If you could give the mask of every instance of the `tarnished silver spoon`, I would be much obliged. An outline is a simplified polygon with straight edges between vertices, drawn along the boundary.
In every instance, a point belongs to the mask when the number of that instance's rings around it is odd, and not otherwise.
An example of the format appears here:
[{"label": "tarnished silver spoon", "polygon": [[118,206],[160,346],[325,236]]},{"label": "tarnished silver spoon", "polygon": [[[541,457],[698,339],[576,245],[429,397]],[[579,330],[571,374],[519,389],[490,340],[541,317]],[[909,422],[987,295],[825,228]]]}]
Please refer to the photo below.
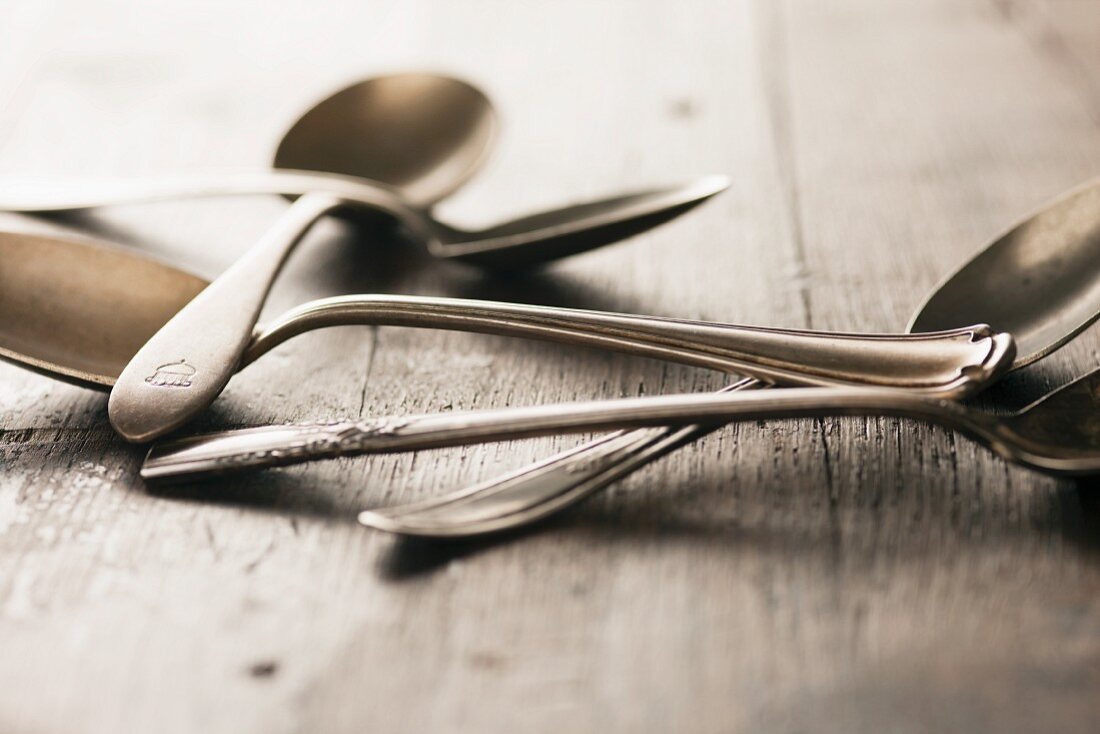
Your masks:
[{"label": "tarnished silver spoon", "polygon": [[[232,370],[240,369],[287,339],[308,330],[346,324],[396,325],[440,328],[525,337],[602,348],[734,372],[745,372],[789,384],[871,384],[901,386],[929,394],[959,396],[972,391],[1006,367],[1012,351],[1011,339],[979,326],[926,335],[859,335],[766,328],[475,300],[407,296],[363,295],[323,299],[298,306],[252,334]],[[143,343],[204,287],[203,280],[136,252],[93,242],[0,232],[0,357],[73,382],[103,388],[114,383]],[[146,378],[150,390],[185,392],[193,388],[198,375],[191,362],[172,360],[158,365]]]},{"label": "tarnished silver spoon", "polygon": [[[956,402],[929,398],[903,390],[862,387],[840,388],[796,388],[713,395],[677,395],[458,413],[392,417],[316,425],[269,426],[175,440],[152,447],[140,473],[148,481],[177,480],[223,474],[240,468],[286,465],[318,458],[418,450],[556,434],[650,426],[718,423],[779,418],[795,418],[849,415],[890,415],[925,420],[963,433],[1007,460],[1055,475],[1100,474],[1100,373],[1099,369],[1011,416],[997,416],[964,407]],[[422,526],[425,534],[443,535],[437,522]],[[384,522],[370,522],[386,529],[417,525],[408,522],[387,528]]]},{"label": "tarnished silver spoon", "polygon": [[173,199],[273,193],[297,197],[311,193],[328,195],[334,213],[370,210],[383,212],[399,221],[412,236],[424,242],[433,255],[491,268],[512,268],[532,266],[614,242],[650,229],[687,211],[728,187],[726,176],[704,176],[680,185],[628,193],[522,216],[477,230],[462,229],[437,219],[432,208],[472,176],[486,159],[499,124],[489,99],[472,84],[444,75],[408,73],[371,78],[336,92],[310,108],[284,135],[275,153],[272,170],[132,180],[76,181],[0,180],[0,210],[28,213],[47,213]]}]

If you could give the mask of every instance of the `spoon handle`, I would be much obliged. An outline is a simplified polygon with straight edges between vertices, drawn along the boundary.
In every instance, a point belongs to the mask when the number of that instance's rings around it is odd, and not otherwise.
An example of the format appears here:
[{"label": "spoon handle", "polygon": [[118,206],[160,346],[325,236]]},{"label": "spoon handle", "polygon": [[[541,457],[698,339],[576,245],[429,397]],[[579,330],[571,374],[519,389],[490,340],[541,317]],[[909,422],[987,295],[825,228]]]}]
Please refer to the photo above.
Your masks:
[{"label": "spoon handle", "polygon": [[457,230],[436,221],[436,227],[444,241],[432,250],[439,256],[459,259],[464,262],[494,269],[504,269],[533,267],[631,237],[674,219],[729,187],[729,179],[724,176],[707,176],[683,185],[621,194],[542,211],[502,222],[476,232]]},{"label": "spoon handle", "polygon": [[139,178],[72,181],[11,179],[0,180],[0,210],[25,213],[63,212],[117,205],[146,203],[179,199],[271,194],[300,196],[312,192],[322,192],[357,199],[367,196],[373,204],[388,211],[393,195],[392,190],[382,184],[331,173],[276,169],[263,171],[232,171],[199,175],[187,175]]},{"label": "spoon handle", "polygon": [[1013,353],[1012,338],[982,325],[928,334],[874,335],[776,329],[520,304],[440,298],[370,295],[320,299],[293,310],[255,337],[243,361],[249,363],[276,345],[307,330],[349,324],[395,325],[442,328],[524,337],[607,349],[752,376],[765,382],[817,386],[864,384],[904,388],[945,397],[960,397],[979,388],[1009,367]]},{"label": "spoon handle", "polygon": [[917,418],[955,428],[1004,449],[1002,441],[994,441],[994,420],[975,415],[953,402],[926,398],[901,390],[874,388],[794,388],[787,390],[763,390],[730,394],[678,395],[458,413],[450,413],[323,424],[306,424],[240,429],[166,442],[152,448],[140,472],[147,481],[179,479],[227,473],[243,469],[280,466],[327,458],[363,454],[410,451],[518,439],[542,435],[670,425],[705,424],[774,418],[817,417],[841,415],[892,415]]},{"label": "spoon handle", "polygon": [[149,441],[178,427],[208,406],[223,389],[238,366],[271,284],[291,251],[316,219],[343,203],[341,199],[325,194],[308,194],[298,199],[258,242],[151,337],[126,366],[111,391],[108,408],[111,423],[122,436],[131,441]]}]

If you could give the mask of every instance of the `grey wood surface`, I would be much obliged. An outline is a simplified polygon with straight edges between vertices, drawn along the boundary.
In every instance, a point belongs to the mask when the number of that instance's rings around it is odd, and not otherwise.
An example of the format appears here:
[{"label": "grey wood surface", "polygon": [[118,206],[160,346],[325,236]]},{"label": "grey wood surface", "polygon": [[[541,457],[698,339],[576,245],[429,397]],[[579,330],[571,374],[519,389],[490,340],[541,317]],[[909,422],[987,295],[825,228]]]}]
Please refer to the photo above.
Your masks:
[{"label": "grey wood surface", "polygon": [[[1034,732],[1097,732],[1100,718],[1100,489],[1009,467],[947,431],[892,419],[771,422],[726,429],[652,467],[571,513],[532,532],[473,544],[398,541],[355,524],[357,510],[425,497],[513,468],[576,441],[547,439],[409,456],[343,460],[154,493],[135,477],[141,452],[112,436],[103,396],[0,365],[0,732]],[[830,0],[615,0],[266,3],[244,1],[165,3],[7,0],[0,6],[0,175],[126,175],[264,166],[297,111],[345,82],[390,70],[434,67],[483,85],[503,112],[503,139],[485,172],[441,210],[471,224],[561,201],[715,172],[733,175],[730,192],[656,232],[526,277],[501,280],[429,260],[412,247],[326,220],[298,253],[273,295],[268,314],[306,298],[353,291],[462,295],[796,327],[897,331],[937,280],[1005,226],[1064,189],[1100,172],[1100,4],[1091,0]],[[718,388],[724,376],[642,360],[485,336],[396,329],[345,328],[299,337],[237,377],[199,428]],[[66,220],[0,216],[0,226],[85,231],[161,254],[211,277],[233,260],[286,205],[276,198],[116,208]],[[1100,343],[1094,333],[995,390],[985,401],[1013,407],[1096,365]]]}]

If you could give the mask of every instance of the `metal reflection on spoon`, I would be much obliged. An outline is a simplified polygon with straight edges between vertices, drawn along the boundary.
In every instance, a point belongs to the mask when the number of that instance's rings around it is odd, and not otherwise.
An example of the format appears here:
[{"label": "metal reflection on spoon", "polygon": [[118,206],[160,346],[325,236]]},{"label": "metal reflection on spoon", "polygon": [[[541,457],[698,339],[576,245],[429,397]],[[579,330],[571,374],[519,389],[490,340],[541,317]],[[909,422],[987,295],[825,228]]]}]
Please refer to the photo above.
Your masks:
[{"label": "metal reflection on spoon", "polygon": [[941,282],[917,311],[907,330],[911,332],[937,331],[974,320],[1014,334],[1018,346],[1017,367],[1030,364],[1060,348],[1100,317],[1100,181],[1094,180],[1060,197],[1002,235]]},{"label": "metal reflection on spoon", "polygon": [[[972,391],[1003,369],[1011,357],[1011,339],[980,326],[921,336],[844,334],[738,326],[728,324],[474,300],[403,296],[365,295],[317,300],[294,309],[250,336],[240,358],[229,367],[234,372],[287,339],[309,330],[337,325],[364,324],[443,328],[533,338],[619,351],[727,371],[747,371],[762,378],[797,384],[873,384],[905,387],[931,394],[957,396]],[[158,320],[173,318],[169,304],[189,309],[188,300],[203,285],[199,279],[131,251],[91,243],[0,233],[0,315],[0,354],[12,361],[77,382],[106,388],[133,365],[133,353],[151,333],[162,333]],[[145,388],[171,397],[194,389],[202,380],[201,364],[184,356],[170,356],[150,363],[141,378]]]}]

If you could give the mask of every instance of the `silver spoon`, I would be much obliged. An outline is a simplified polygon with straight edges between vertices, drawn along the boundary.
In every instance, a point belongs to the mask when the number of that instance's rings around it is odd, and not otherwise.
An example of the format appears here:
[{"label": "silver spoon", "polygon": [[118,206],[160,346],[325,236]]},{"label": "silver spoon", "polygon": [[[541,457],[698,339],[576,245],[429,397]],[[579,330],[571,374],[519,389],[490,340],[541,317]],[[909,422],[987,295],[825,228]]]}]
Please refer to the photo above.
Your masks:
[{"label": "silver spoon", "polygon": [[[971,261],[985,263],[986,272],[967,264],[935,289],[913,320],[909,330],[939,328],[966,321],[976,311],[1001,328],[1015,333],[1020,346],[1013,367],[1017,369],[1059,348],[1094,320],[1100,303],[1094,262],[1100,253],[1100,182],[1091,182],[1054,202],[995,240]],[[362,523],[394,532],[434,536],[466,536],[518,527],[554,513],[581,500],[615,480],[718,427],[714,425],[649,429],[606,436],[495,480],[423,502],[362,513]],[[1037,281],[1030,267],[1053,262],[1063,263],[1062,273],[1047,266],[1041,268],[1042,277]],[[1027,299],[1007,298],[1019,286],[1027,288]],[[731,390],[760,384],[749,379],[726,389]],[[987,283],[996,282],[1002,290],[992,290]],[[1044,288],[1031,288],[1039,281]]]},{"label": "silver spoon", "polygon": [[[1100,303],[1097,292],[1095,264],[1100,248],[1100,182],[1094,181],[1064,195],[998,238],[934,288],[910,322],[909,332],[939,329],[977,317],[1015,335],[1018,351],[1014,369],[1036,361],[1063,345],[1095,320]],[[423,501],[361,513],[361,523],[395,533],[436,537],[466,537],[516,528],[543,519],[579,502],[617,480],[720,427],[709,425],[643,429],[607,435],[496,479]],[[751,378],[725,388],[725,392],[762,386]]]},{"label": "silver spoon", "polygon": [[685,212],[728,187],[727,176],[706,176],[681,185],[623,194],[524,216],[477,230],[462,229],[436,219],[431,208],[481,168],[499,127],[489,99],[473,85],[448,76],[408,72],[373,78],[336,92],[310,108],[285,134],[275,153],[272,170],[146,179],[73,182],[10,180],[0,184],[0,210],[28,213],[60,212],[113,205],[175,199],[275,193],[299,197],[313,192],[339,199],[344,211],[366,208],[391,215],[436,256],[491,268],[527,267],[608,244],[648,230]]},{"label": "silver spoon", "polygon": [[[342,324],[379,324],[442,328],[527,337],[604,348],[729,371],[744,372],[790,384],[872,384],[900,386],[939,395],[958,396],[972,391],[1006,367],[1012,351],[1011,339],[978,326],[930,335],[857,335],[744,327],[723,324],[461,299],[374,295],[323,299],[292,309],[269,325],[254,332],[233,369],[240,369],[287,339],[308,330]],[[91,242],[0,231],[0,357],[81,384],[109,388],[145,341],[204,288],[204,281],[134,251]],[[168,392],[190,390],[197,376],[188,362],[166,361],[148,375],[149,386]]]},{"label": "silver spoon", "polygon": [[1059,476],[1100,473],[1100,373],[1099,369],[1013,415],[1000,417],[969,409],[953,401],[934,399],[903,390],[864,387],[842,388],[796,388],[711,395],[680,395],[403,417],[313,425],[268,426],[171,441],[152,448],[140,472],[147,481],[216,475],[244,467],[285,465],[315,458],[428,449],[554,434],[635,427],[715,423],[780,418],[797,418],[848,415],[891,415],[929,421],[961,432],[1009,461]]}]

